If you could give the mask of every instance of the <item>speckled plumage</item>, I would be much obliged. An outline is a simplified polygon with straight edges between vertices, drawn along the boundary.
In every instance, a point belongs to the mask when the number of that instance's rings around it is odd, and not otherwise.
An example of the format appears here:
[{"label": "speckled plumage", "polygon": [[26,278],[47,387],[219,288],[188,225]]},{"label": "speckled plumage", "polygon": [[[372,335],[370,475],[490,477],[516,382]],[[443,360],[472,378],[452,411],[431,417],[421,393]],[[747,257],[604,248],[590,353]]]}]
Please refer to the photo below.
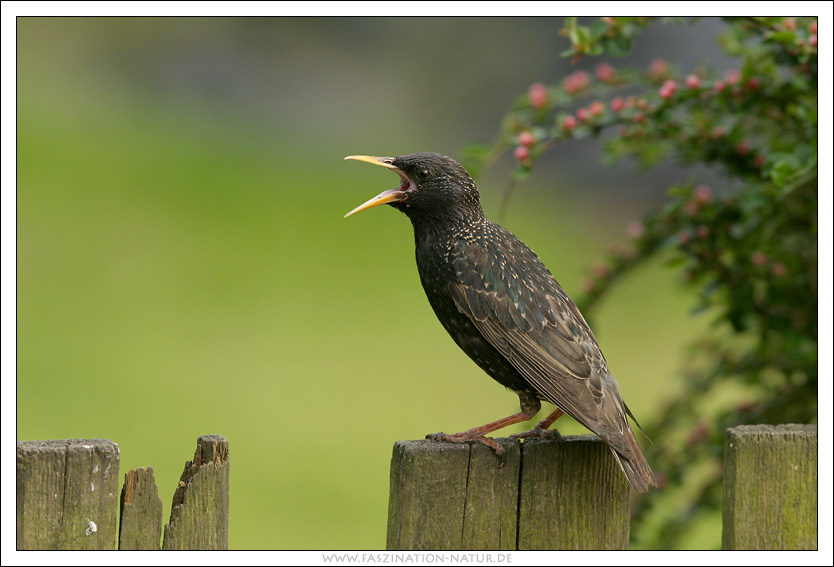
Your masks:
[{"label": "speckled plumage", "polygon": [[[509,231],[487,219],[480,206],[477,188],[468,173],[453,159],[438,154],[424,153],[374,160],[398,173],[403,181],[396,191],[384,193],[386,203],[405,213],[413,223],[418,271],[425,291],[436,316],[461,349],[490,376],[519,395],[523,412],[504,420],[455,435],[435,434],[434,438],[457,442],[473,439],[490,444],[483,434],[505,425],[532,418],[540,407],[539,399],[554,404],[606,441],[635,491],[643,492],[656,483],[625,416],[631,416],[592,332],[580,312],[534,252]],[[353,212],[378,204],[369,202]]]}]

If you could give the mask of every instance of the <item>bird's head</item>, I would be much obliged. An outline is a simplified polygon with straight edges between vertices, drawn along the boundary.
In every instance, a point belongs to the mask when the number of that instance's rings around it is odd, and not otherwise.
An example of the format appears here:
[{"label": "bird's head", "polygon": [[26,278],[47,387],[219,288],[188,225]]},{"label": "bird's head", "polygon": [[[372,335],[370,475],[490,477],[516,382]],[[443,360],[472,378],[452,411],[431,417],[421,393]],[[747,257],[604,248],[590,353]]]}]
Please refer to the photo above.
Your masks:
[{"label": "bird's head", "polygon": [[363,161],[390,169],[400,176],[400,184],[396,188],[385,191],[347,213],[345,217],[382,204],[388,204],[408,215],[412,221],[434,219],[439,220],[464,219],[482,215],[477,187],[467,171],[453,159],[436,153],[417,153],[395,157],[349,156],[345,158]]}]

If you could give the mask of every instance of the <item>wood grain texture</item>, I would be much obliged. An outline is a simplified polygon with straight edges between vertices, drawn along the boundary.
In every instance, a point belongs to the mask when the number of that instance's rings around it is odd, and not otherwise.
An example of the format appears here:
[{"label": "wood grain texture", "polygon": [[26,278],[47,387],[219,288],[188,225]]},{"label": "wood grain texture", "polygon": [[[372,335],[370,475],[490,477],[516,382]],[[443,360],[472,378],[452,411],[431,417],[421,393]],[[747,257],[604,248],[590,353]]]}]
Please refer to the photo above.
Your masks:
[{"label": "wood grain texture", "polygon": [[508,439],[495,439],[507,450],[503,461],[489,448],[479,444],[462,444],[442,443],[425,440],[397,442],[394,446],[391,468],[387,548],[391,550],[402,549],[475,549],[492,550],[515,549],[516,533],[518,468],[520,460],[518,443]]},{"label": "wood grain texture", "polygon": [[118,476],[120,455],[118,446],[109,439],[65,439],[45,441],[23,441],[17,443],[17,548],[23,550],[114,550],[116,543],[116,521],[118,505]]},{"label": "wood grain texture", "polygon": [[507,450],[503,460],[482,444],[457,444],[428,441],[400,441],[395,444],[392,458],[387,547],[391,549],[425,550],[430,549],[468,550],[560,549],[626,549],[628,544],[630,487],[606,444],[594,435],[549,440],[533,439],[522,443],[506,438],[496,440]]},{"label": "wood grain texture", "polygon": [[159,550],[162,531],[162,503],[155,481],[152,467],[130,470],[125,476],[125,482],[122,488],[119,533],[119,550]]},{"label": "wood grain texture", "polygon": [[522,458],[520,491],[518,550],[580,550],[589,549],[604,550],[627,549],[630,530],[630,487],[606,443],[594,435],[564,436],[559,440],[530,439],[522,445]]},{"label": "wood grain texture", "polygon": [[789,425],[775,426],[767,425],[741,426],[727,430],[725,445],[723,519],[723,532],[722,545],[725,550],[814,550],[818,547],[817,526],[817,427],[813,425]]},{"label": "wood grain texture", "polygon": [[182,475],[174,495],[170,522],[164,527],[163,550],[228,550],[229,496],[229,445],[226,439],[218,435],[200,436],[193,461],[187,461]]}]

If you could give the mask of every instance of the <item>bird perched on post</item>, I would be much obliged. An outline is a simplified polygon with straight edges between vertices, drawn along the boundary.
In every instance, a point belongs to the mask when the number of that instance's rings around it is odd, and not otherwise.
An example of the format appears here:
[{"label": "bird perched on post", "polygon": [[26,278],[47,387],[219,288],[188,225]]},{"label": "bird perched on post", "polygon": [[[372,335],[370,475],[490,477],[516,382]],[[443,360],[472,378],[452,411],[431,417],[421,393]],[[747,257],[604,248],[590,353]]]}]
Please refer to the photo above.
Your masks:
[{"label": "bird perched on post", "polygon": [[406,214],[413,224],[416,246],[416,259],[421,282],[437,318],[461,349],[492,378],[518,394],[522,411],[511,416],[456,434],[439,433],[427,436],[433,440],[461,443],[471,440],[486,444],[501,455],[503,448],[485,435],[498,429],[534,418],[544,399],[559,408],[532,430],[512,436],[521,437],[559,435],[548,429],[564,412],[605,440],[634,490],[643,493],[656,482],[625,416],[635,419],[623,400],[592,331],[577,308],[534,252],[508,230],[488,220],[480,206],[478,189],[466,170],[452,158],[434,153],[417,153],[394,158],[357,155],[344,158],[363,161],[391,169],[401,179],[396,189],[386,190],[348,213],[344,217],[385,203]]}]

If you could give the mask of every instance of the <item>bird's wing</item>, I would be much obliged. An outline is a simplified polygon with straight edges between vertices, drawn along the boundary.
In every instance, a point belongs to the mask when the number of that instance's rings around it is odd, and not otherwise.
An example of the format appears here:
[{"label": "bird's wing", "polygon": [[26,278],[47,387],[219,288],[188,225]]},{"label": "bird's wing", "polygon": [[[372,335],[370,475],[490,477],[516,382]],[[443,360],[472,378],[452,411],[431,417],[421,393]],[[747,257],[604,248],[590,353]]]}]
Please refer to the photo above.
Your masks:
[{"label": "bird's wing", "polygon": [[525,244],[497,225],[492,226],[505,233],[503,238],[460,242],[452,252],[451,259],[458,276],[451,290],[457,309],[470,319],[488,342],[498,350],[541,395],[600,436],[625,455],[630,455],[631,451],[623,438],[627,411],[592,332],[577,308],[539,259]]}]

